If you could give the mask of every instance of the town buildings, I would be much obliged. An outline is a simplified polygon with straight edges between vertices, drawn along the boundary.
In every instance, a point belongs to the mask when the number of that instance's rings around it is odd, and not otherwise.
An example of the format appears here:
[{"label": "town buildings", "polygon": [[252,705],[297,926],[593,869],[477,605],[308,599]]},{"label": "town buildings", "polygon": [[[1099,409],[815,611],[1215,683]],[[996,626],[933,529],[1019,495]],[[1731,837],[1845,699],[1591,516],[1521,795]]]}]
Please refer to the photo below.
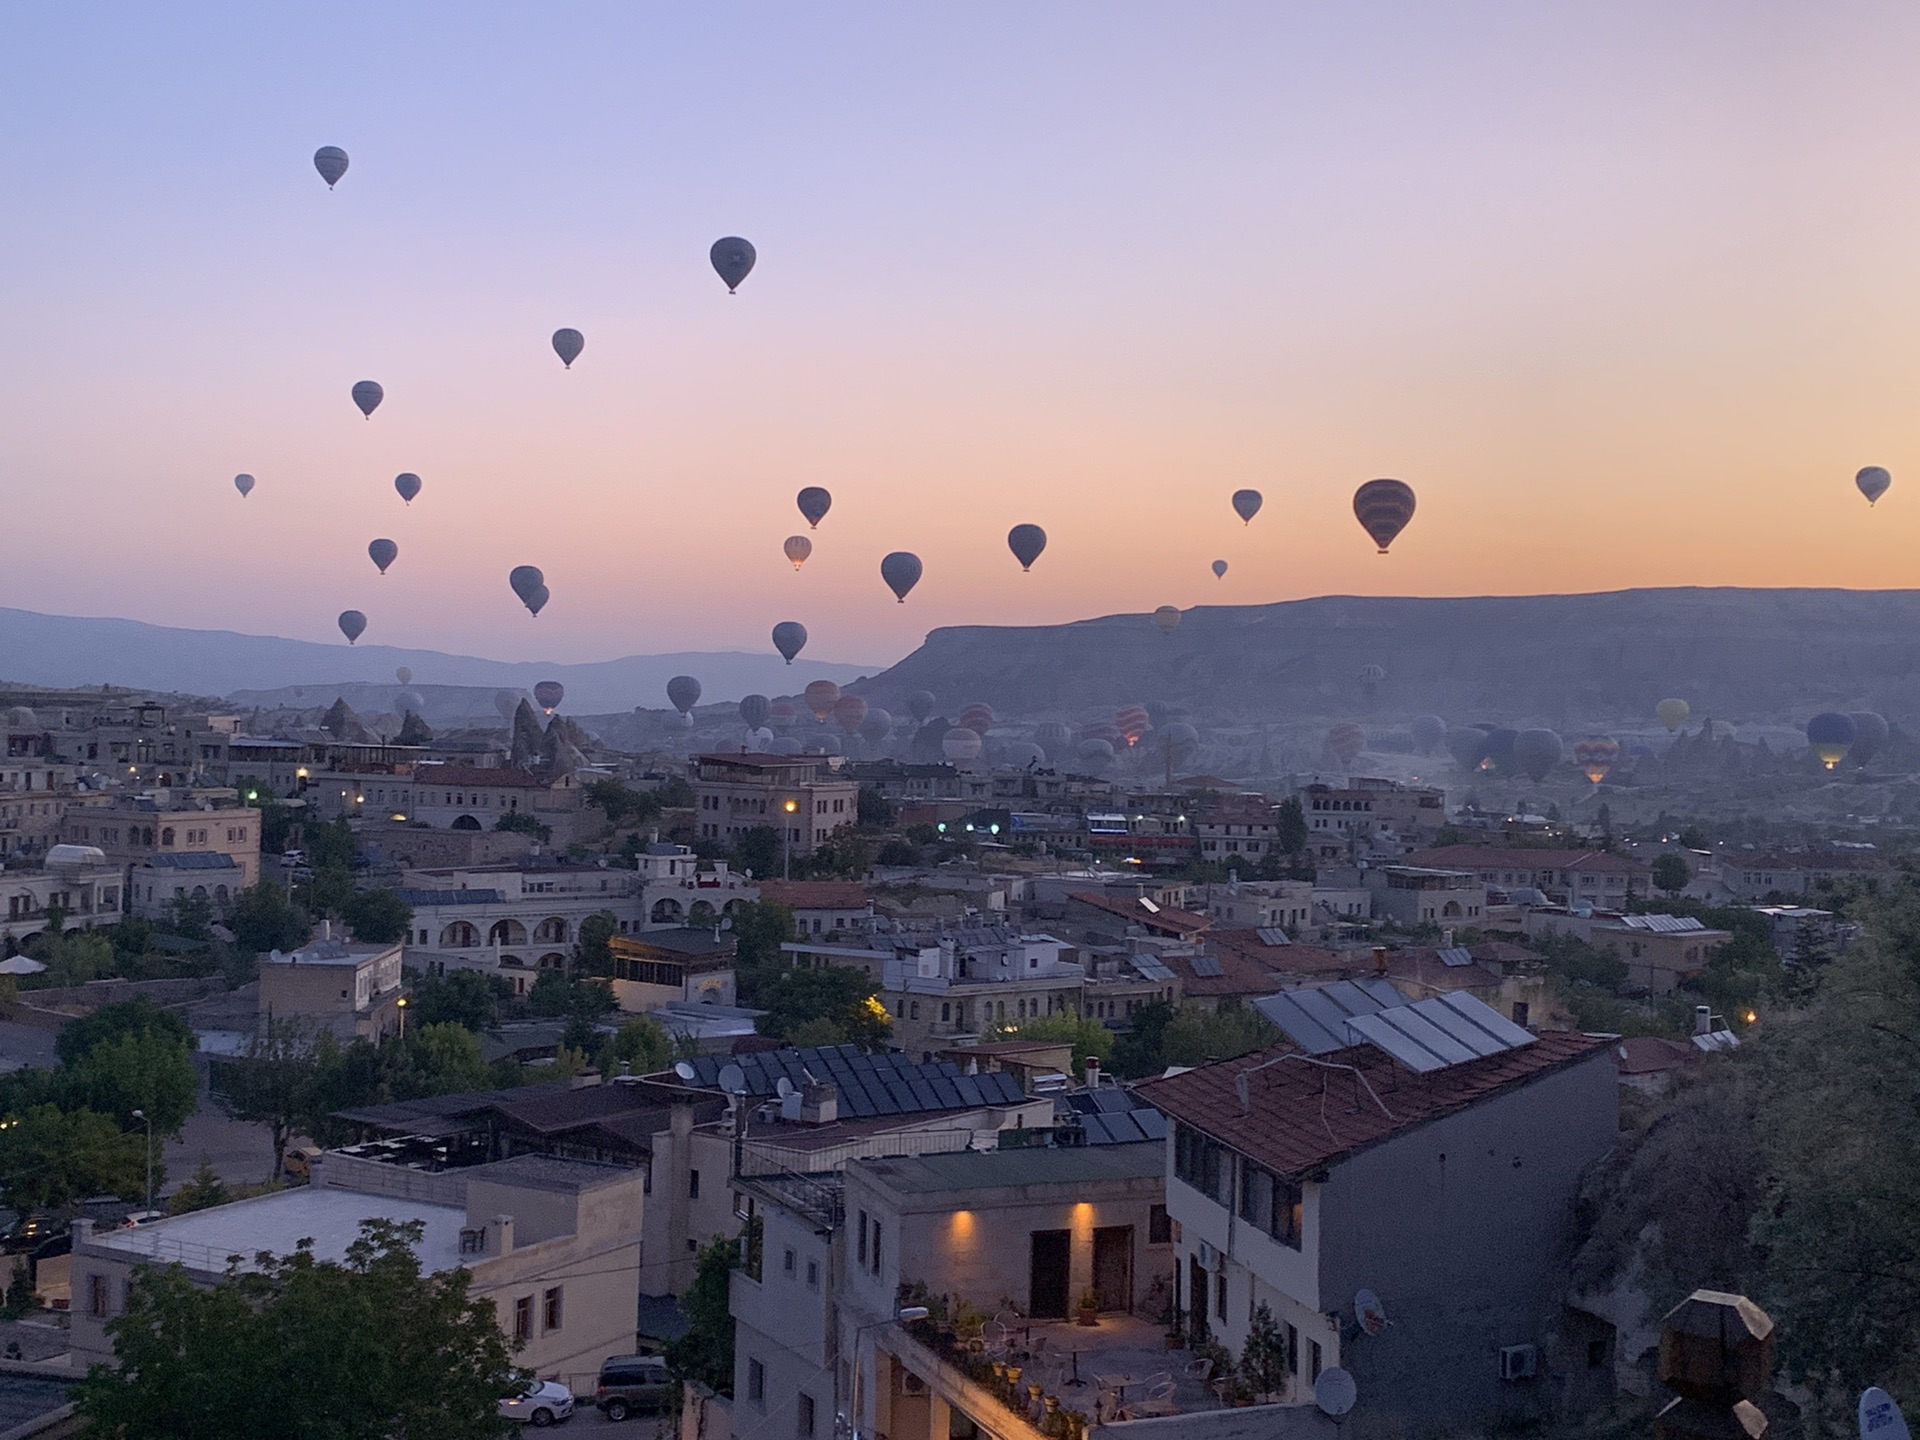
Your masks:
[{"label": "town buildings", "polygon": [[1402,863],[1409,866],[1469,872],[1489,889],[1511,893],[1518,890],[1536,890],[1551,903],[1580,907],[1623,909],[1630,898],[1644,899],[1652,894],[1651,867],[1627,857],[1596,849],[1575,851],[1472,845],[1453,845],[1404,855]]},{"label": "town buildings", "polygon": [[323,921],[320,935],[292,952],[273,951],[260,959],[259,1022],[262,1037],[282,1032],[297,1043],[309,1042],[325,1031],[344,1044],[360,1038],[376,1042],[398,1032],[402,1022],[402,946],[355,945],[332,937],[328,923]]},{"label": "town buildings", "polygon": [[1709,928],[1693,916],[1658,914],[1628,914],[1606,911],[1571,911],[1557,907],[1526,910],[1524,926],[1529,935],[1567,934],[1613,954],[1627,965],[1627,984],[1659,995],[1673,991],[1681,981],[1703,973],[1717,951],[1733,939],[1731,932]]},{"label": "town buildings", "polygon": [[734,755],[705,755],[695,758],[693,782],[698,836],[736,844],[743,834],[763,826],[774,829],[786,854],[807,855],[839,829],[857,823],[859,783],[843,772],[839,756],[781,756],[743,753]]},{"label": "town buildings", "polygon": [[226,856],[233,862],[241,890],[253,885],[260,877],[260,813],[242,804],[237,793],[229,789],[157,789],[136,792],[107,791],[74,796],[63,818],[60,837],[65,843],[93,846],[128,873],[155,854],[201,854]]},{"label": "town buildings", "polygon": [[60,933],[114,924],[121,919],[123,875],[119,866],[108,862],[96,847],[58,844],[46,852],[41,868],[36,871],[9,869],[0,876],[0,895],[4,895],[4,919],[0,921],[0,943],[14,951],[47,934],[57,918]]}]

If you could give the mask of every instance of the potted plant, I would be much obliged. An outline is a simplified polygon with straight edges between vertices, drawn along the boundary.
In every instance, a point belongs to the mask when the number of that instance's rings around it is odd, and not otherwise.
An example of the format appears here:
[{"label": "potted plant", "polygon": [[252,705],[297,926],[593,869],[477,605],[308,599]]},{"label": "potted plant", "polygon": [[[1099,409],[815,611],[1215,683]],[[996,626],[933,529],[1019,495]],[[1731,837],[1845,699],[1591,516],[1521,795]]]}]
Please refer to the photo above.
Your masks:
[{"label": "potted plant", "polygon": [[1078,1325],[1091,1328],[1098,1325],[1098,1298],[1094,1290],[1090,1287],[1081,1294],[1076,1319]]}]

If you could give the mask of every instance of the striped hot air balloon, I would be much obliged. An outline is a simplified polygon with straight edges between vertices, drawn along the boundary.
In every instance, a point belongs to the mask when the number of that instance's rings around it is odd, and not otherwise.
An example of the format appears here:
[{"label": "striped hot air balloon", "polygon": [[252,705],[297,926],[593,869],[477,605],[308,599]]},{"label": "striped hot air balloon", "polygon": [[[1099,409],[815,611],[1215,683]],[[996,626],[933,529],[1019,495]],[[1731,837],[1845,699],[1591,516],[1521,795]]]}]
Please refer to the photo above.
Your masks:
[{"label": "striped hot air balloon", "polygon": [[1416,497],[1411,487],[1401,481],[1392,479],[1376,479],[1361,485],[1355,493],[1353,507],[1357,519],[1377,545],[1379,553],[1385,553],[1413,516],[1416,506]]},{"label": "striped hot air balloon", "polygon": [[1602,782],[1618,758],[1621,748],[1618,741],[1605,737],[1582,739],[1573,745],[1573,757],[1576,764],[1591,782],[1596,785]]}]

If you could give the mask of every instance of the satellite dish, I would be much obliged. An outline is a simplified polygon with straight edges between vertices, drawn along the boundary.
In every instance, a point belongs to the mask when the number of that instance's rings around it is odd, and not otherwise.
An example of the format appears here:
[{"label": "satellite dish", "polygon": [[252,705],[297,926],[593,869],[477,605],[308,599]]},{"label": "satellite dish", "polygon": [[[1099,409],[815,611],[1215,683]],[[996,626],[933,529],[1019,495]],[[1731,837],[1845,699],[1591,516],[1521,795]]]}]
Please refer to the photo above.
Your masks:
[{"label": "satellite dish", "polygon": [[1888,1393],[1879,1387],[1870,1387],[1861,1394],[1858,1407],[1858,1421],[1861,1440],[1910,1440],[1910,1430],[1898,1405]]},{"label": "satellite dish", "polygon": [[696,1070],[689,1062],[682,1060],[675,1062],[673,1068],[675,1073],[682,1082],[693,1083],[698,1076]]},{"label": "satellite dish", "polygon": [[1387,1316],[1380,1298],[1371,1290],[1363,1288],[1356,1293],[1353,1303],[1356,1319],[1367,1335],[1376,1336],[1382,1333],[1388,1324]]},{"label": "satellite dish", "polygon": [[729,1063],[720,1070],[718,1080],[721,1089],[729,1094],[738,1095],[746,1093],[747,1087],[744,1072],[737,1064]]},{"label": "satellite dish", "polygon": [[1331,1367],[1324,1370],[1313,1383],[1315,1401],[1322,1412],[1335,1419],[1345,1416],[1353,1407],[1357,1399],[1357,1385],[1350,1373],[1341,1367]]},{"label": "satellite dish", "polygon": [[777,1079],[776,1086],[776,1095],[783,1100],[791,1098],[799,1092],[788,1077],[782,1076]]}]

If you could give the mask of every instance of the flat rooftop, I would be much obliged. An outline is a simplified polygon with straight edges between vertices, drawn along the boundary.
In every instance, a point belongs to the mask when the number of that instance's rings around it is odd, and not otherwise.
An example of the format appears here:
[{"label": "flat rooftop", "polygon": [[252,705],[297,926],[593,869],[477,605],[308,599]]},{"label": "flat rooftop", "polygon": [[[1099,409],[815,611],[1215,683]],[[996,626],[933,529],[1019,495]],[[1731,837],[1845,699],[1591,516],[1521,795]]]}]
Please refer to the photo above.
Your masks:
[{"label": "flat rooftop", "polygon": [[459,1235],[466,1222],[465,1209],[308,1184],[135,1227],[94,1234],[92,1244],[136,1258],[208,1272],[224,1272],[230,1256],[240,1256],[242,1269],[255,1269],[254,1255],[264,1250],[278,1256],[292,1253],[302,1240],[310,1239],[315,1260],[341,1262],[359,1235],[362,1220],[421,1221],[425,1233],[417,1249],[423,1271],[434,1274],[460,1265]]},{"label": "flat rooftop", "polygon": [[983,1152],[962,1152],[853,1162],[858,1173],[891,1190],[902,1193],[943,1193],[1044,1185],[1078,1186],[1111,1180],[1118,1181],[1162,1177],[1166,1170],[1166,1148],[1163,1141],[1116,1145],[1018,1148]]}]

